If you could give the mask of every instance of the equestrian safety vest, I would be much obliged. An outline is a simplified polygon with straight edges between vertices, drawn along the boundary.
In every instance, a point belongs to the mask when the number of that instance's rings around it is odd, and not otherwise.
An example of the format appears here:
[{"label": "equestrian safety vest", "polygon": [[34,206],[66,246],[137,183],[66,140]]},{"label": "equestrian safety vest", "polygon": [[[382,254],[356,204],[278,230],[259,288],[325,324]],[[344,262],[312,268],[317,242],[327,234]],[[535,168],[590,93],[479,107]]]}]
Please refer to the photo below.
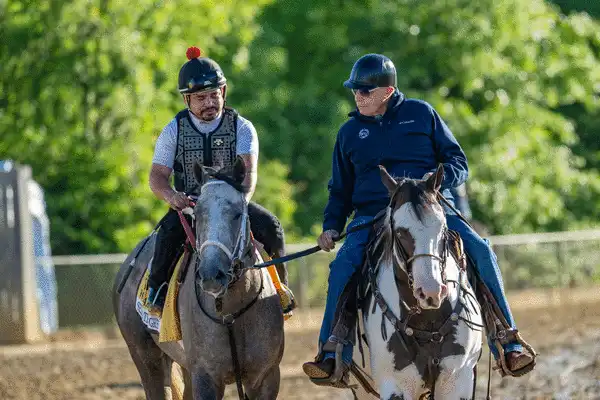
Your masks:
[{"label": "equestrian safety vest", "polygon": [[194,176],[194,166],[196,162],[206,167],[224,167],[231,166],[236,158],[237,126],[238,112],[231,108],[225,106],[219,126],[210,133],[205,134],[199,131],[190,119],[189,110],[183,110],[176,115],[177,125],[177,145],[173,168],[174,172],[174,183],[176,191],[181,191],[191,194],[199,195],[200,187]]}]

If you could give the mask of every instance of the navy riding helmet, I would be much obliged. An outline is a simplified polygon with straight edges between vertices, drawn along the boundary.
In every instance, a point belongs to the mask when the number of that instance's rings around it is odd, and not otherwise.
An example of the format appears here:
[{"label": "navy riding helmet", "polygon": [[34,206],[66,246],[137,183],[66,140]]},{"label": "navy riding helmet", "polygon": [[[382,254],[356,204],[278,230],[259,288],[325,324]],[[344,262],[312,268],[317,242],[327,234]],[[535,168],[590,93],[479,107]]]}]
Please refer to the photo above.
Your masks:
[{"label": "navy riding helmet", "polygon": [[397,80],[396,69],[392,61],[388,58],[380,54],[366,54],[356,61],[351,71],[349,79],[344,82],[344,87],[354,90],[371,90],[380,87],[397,87]]}]

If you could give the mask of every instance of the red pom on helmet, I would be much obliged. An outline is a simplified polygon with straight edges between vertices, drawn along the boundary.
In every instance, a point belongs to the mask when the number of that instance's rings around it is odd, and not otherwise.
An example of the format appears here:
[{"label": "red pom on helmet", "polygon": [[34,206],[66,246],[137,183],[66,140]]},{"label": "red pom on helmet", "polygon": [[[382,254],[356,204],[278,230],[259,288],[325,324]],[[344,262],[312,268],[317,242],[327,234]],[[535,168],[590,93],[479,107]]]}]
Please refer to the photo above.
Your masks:
[{"label": "red pom on helmet", "polygon": [[187,49],[186,54],[188,60],[193,60],[191,59],[197,58],[201,56],[201,51],[198,47],[192,46]]}]

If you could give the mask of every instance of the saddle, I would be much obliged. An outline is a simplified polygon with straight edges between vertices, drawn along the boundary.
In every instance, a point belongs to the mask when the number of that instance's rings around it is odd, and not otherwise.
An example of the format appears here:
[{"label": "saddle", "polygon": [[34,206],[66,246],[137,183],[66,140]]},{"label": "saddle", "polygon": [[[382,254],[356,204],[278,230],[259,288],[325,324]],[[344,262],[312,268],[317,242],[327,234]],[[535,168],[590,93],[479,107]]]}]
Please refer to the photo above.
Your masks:
[{"label": "saddle", "polygon": [[[310,378],[312,382],[319,385],[349,388],[349,373],[353,374],[366,390],[372,393],[376,393],[371,385],[365,385],[365,381],[369,381],[362,370],[354,362],[349,371],[342,371],[341,350],[346,343],[358,344],[362,359],[363,369],[365,365],[364,353],[362,343],[368,344],[366,336],[360,333],[359,311],[367,309],[371,291],[369,276],[369,267],[381,254],[382,249],[375,246],[376,240],[382,231],[384,223],[381,219],[371,229],[362,267],[355,272],[345,287],[338,301],[335,313],[333,327],[329,340],[320,349],[315,361],[321,361],[324,352],[336,352],[336,369],[330,377],[321,379]],[[459,266],[467,271],[468,280],[475,293],[483,313],[485,329],[490,332],[495,346],[500,356],[495,369],[499,370],[501,375],[521,376],[532,370],[535,365],[535,351],[521,337],[517,330],[511,329],[490,292],[478,274],[473,262],[464,251],[461,237],[456,231],[448,230],[448,243],[451,254]],[[516,371],[510,371],[506,364],[502,345],[513,341],[519,341],[534,357],[534,362]]]}]

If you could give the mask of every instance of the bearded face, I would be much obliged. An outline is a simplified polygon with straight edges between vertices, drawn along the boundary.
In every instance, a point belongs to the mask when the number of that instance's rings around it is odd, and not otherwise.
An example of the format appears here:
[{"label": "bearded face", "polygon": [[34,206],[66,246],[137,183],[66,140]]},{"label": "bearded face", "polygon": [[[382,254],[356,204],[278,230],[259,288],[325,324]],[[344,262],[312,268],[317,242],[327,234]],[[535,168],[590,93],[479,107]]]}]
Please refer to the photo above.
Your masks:
[{"label": "bearded face", "polygon": [[192,94],[186,95],[186,101],[190,110],[195,116],[201,120],[209,122],[213,120],[219,116],[224,106],[224,95],[225,87],[215,89],[206,91],[198,92]]}]

